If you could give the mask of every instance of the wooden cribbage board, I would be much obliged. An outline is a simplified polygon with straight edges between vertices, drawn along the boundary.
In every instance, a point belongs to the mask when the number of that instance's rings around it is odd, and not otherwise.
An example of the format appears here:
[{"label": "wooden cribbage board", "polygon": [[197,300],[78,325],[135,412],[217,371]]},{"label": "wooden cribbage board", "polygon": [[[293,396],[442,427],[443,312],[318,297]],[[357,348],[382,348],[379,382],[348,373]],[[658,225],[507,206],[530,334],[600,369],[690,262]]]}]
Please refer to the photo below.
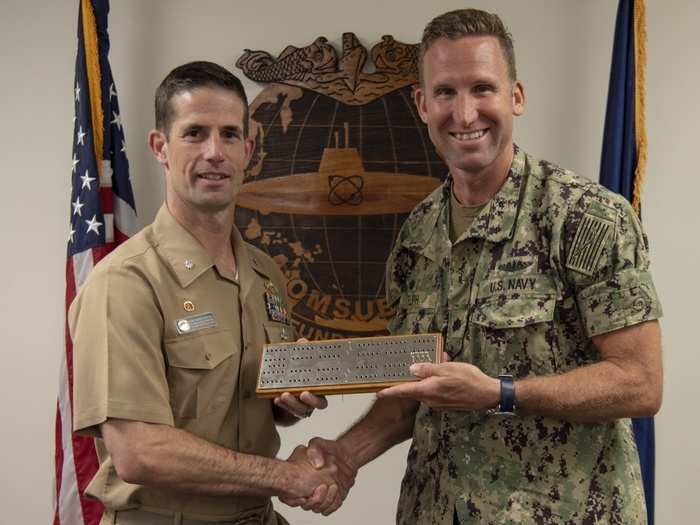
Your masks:
[{"label": "wooden cribbage board", "polygon": [[258,397],[274,397],[284,392],[297,392],[308,391],[318,394],[333,394],[375,392],[387,387],[418,379],[408,371],[411,364],[421,362],[440,363],[442,354],[443,342],[441,334],[427,334],[384,336],[287,343],[264,344],[256,391]]}]

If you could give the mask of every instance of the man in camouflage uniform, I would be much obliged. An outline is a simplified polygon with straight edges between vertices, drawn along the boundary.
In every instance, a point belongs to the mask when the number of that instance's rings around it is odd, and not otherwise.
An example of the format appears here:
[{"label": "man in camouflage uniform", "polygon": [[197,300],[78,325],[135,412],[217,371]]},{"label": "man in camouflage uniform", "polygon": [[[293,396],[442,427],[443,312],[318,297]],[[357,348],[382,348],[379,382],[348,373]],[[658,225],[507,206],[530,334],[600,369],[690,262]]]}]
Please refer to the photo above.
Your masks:
[{"label": "man in camouflage uniform", "polygon": [[416,90],[416,104],[433,142],[451,171],[447,180],[412,212],[401,230],[387,265],[387,296],[397,313],[389,328],[392,333],[443,332],[448,363],[414,365],[411,370],[421,380],[382,391],[369,413],[336,441],[312,440],[310,453],[332,455],[357,469],[400,441],[413,437],[398,507],[397,524],[516,524],[646,523],[639,464],[629,417],[653,415],[660,408],[662,385],[659,322],[661,310],[648,269],[647,241],[636,216],[624,198],[555,165],[529,156],[512,143],[512,120],[524,110],[524,88],[516,78],[512,39],[497,16],[475,10],[459,10],[439,16],[425,28],[420,57],[421,86]]}]

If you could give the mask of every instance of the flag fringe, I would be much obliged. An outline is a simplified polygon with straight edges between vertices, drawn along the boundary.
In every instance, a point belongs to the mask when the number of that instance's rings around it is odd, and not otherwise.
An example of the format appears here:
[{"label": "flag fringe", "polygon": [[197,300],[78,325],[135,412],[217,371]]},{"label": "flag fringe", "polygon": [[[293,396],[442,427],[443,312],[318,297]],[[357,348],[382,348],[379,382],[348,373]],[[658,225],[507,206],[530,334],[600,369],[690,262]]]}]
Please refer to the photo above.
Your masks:
[{"label": "flag fringe", "polygon": [[91,0],[81,0],[86,67],[88,80],[91,111],[93,143],[96,162],[99,176],[102,170],[102,163],[98,161],[103,158],[104,131],[103,127],[104,119],[102,104],[102,86],[96,21]]},{"label": "flag fringe", "polygon": [[642,188],[646,172],[647,156],[647,139],[645,123],[645,103],[646,93],[645,89],[646,83],[645,79],[646,61],[646,42],[647,38],[646,27],[646,13],[644,0],[634,0],[634,35],[635,57],[635,137],[637,153],[637,161],[634,179],[632,204],[635,211],[639,214],[641,210],[641,200]]}]

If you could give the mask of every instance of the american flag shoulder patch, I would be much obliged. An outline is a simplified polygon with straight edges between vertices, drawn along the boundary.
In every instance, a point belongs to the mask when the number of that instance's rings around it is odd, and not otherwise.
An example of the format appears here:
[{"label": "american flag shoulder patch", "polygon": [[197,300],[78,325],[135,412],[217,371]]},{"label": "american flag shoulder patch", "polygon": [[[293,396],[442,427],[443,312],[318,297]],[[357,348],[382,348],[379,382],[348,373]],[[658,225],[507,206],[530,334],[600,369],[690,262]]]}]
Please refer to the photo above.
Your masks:
[{"label": "american flag shoulder patch", "polygon": [[[615,225],[614,215],[595,212],[603,210],[590,210],[584,214],[577,230],[567,260],[566,267],[589,276],[593,275],[598,268],[601,260],[601,256],[606,245],[613,237]],[[607,217],[600,216],[607,215]]]}]

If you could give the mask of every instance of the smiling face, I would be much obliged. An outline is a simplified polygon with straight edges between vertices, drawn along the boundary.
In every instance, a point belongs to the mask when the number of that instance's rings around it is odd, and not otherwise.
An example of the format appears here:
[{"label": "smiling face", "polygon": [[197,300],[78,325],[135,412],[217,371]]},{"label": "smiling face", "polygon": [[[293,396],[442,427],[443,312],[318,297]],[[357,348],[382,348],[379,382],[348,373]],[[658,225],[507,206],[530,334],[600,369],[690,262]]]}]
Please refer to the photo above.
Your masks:
[{"label": "smiling face", "polygon": [[415,101],[422,120],[427,124],[430,137],[436,149],[445,161],[454,177],[485,176],[505,179],[513,156],[512,140],[513,118],[523,113],[524,105],[524,93],[521,83],[510,79],[507,64],[498,39],[493,36],[478,36],[474,35],[454,39],[440,38],[431,44],[422,59],[423,84],[415,91]]},{"label": "smiling face", "polygon": [[166,201],[171,213],[177,217],[198,213],[216,213],[234,207],[236,197],[241,187],[245,169],[252,154],[254,142],[244,136],[244,122],[245,108],[241,99],[236,93],[222,88],[205,86],[178,93],[171,98],[173,116],[167,131],[153,130],[149,136],[149,145],[166,172]]}]

